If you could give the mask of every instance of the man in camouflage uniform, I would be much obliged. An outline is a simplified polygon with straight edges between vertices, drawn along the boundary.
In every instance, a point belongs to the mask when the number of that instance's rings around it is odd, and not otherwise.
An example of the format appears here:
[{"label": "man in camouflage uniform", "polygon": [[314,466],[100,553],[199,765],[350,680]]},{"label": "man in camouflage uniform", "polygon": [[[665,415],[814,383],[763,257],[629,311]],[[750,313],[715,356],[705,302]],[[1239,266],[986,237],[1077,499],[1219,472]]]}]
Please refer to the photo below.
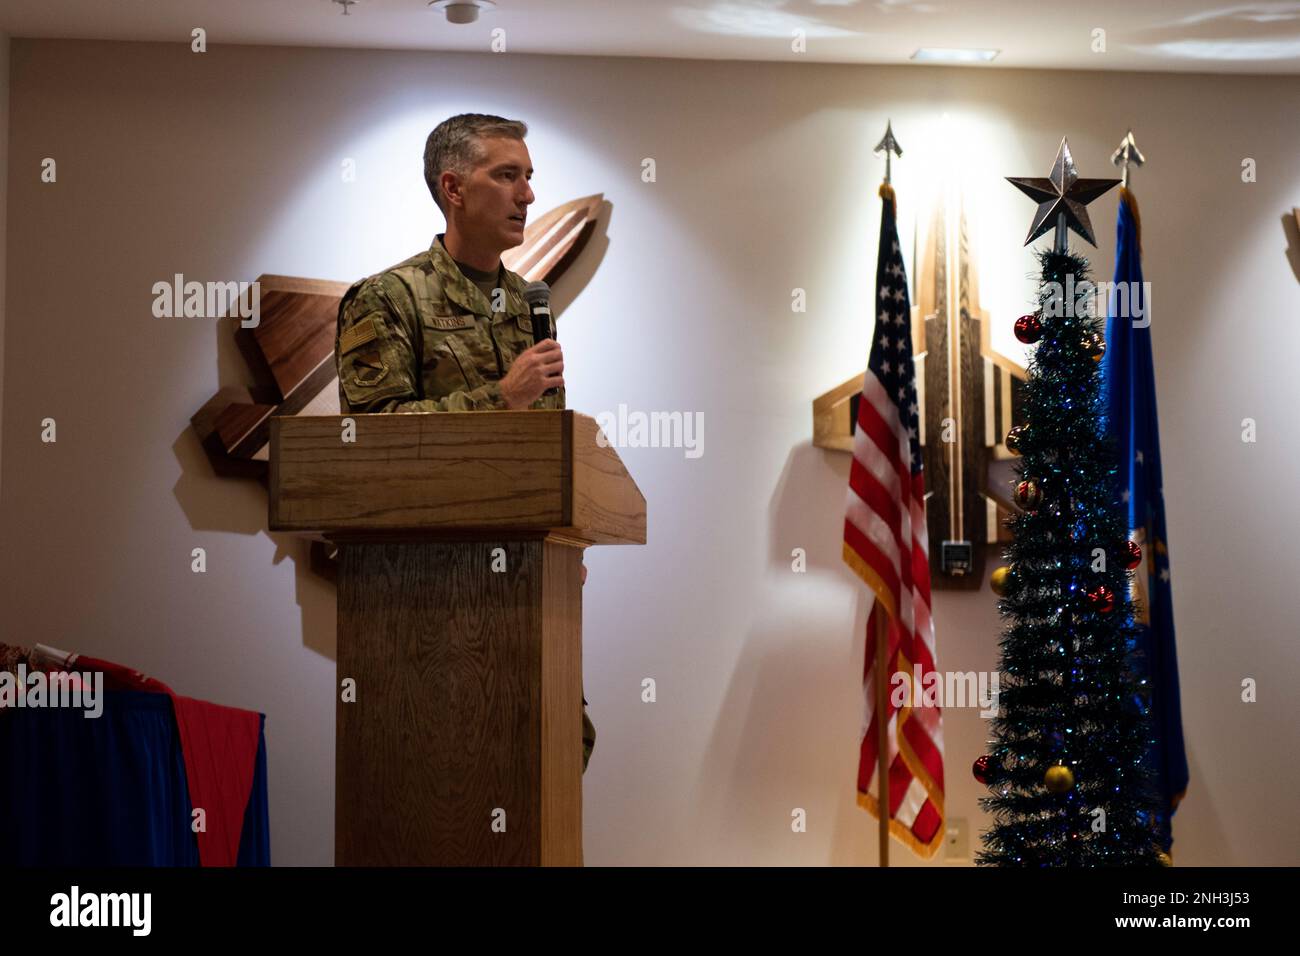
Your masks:
[{"label": "man in camouflage uniform", "polygon": [[[553,338],[534,345],[530,312],[523,296],[524,280],[503,266],[499,253],[522,243],[528,207],[535,198],[528,182],[533,170],[525,143],[526,124],[489,115],[465,114],[443,121],[428,137],[423,158],[426,183],[447,221],[446,232],[437,236],[429,249],[351,286],[340,301],[335,352],[342,413],[470,411],[492,409],[565,408],[562,349]],[[595,743],[595,729],[587,714],[584,695],[582,719],[584,773]]]}]

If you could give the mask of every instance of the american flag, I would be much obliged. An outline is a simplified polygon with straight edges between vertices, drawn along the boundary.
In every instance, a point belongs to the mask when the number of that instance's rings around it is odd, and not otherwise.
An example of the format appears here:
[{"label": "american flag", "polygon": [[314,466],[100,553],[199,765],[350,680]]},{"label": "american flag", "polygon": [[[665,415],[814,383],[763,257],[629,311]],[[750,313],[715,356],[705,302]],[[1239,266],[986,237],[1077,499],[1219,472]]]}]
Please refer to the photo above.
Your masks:
[{"label": "american flag", "polygon": [[[883,202],[877,269],[876,322],[868,367],[858,401],[843,550],[844,560],[876,594],[867,626],[864,678],[865,715],[857,783],[859,804],[878,818],[878,719],[876,704],[876,652],[878,639],[886,640],[886,724],[890,833],[923,857],[932,857],[943,839],[944,821],[941,708],[920,706],[922,686],[912,683],[916,666],[922,680],[935,669],[935,640],[930,608],[930,582],[924,486],[907,282],[896,227],[893,189],[886,184],[880,188]],[[896,708],[891,676],[903,672],[912,688],[909,698]]]}]

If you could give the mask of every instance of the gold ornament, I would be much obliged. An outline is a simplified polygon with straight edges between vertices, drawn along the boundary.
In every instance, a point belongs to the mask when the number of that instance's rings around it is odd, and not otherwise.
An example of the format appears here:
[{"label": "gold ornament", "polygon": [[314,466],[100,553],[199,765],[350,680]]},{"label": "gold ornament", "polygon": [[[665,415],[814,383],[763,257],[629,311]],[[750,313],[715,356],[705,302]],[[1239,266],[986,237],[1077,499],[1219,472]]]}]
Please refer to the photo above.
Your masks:
[{"label": "gold ornament", "polygon": [[1010,583],[1011,569],[1007,566],[1001,566],[993,571],[990,580],[990,584],[991,588],[995,594],[1001,597],[1005,597]]},{"label": "gold ornament", "polygon": [[1047,769],[1044,778],[1044,784],[1047,790],[1053,793],[1066,793],[1074,787],[1074,775],[1068,767],[1061,765],[1055,765]]},{"label": "gold ornament", "polygon": [[1104,355],[1106,350],[1106,344],[1104,334],[1100,333],[1091,333],[1085,341],[1085,347],[1088,353],[1094,360],[1099,362]]},{"label": "gold ornament", "polygon": [[1173,867],[1173,862],[1171,857],[1166,851],[1158,851],[1158,860],[1161,866],[1168,867]]}]

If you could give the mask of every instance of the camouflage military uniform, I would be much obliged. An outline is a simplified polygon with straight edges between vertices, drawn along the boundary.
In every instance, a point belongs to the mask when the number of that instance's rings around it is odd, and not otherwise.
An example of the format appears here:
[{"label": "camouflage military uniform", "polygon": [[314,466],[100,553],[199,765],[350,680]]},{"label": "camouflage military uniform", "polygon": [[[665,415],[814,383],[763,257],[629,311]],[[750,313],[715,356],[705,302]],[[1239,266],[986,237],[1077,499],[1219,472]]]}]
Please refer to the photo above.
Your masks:
[{"label": "camouflage military uniform", "polygon": [[[463,273],[444,246],[439,235],[428,250],[350,286],[340,302],[335,349],[341,412],[346,413],[468,411],[506,408],[499,386],[516,357],[534,344],[530,313],[523,296],[524,279],[502,267],[502,285],[490,297]],[[583,767],[585,772],[595,741],[595,728],[587,715],[585,696],[582,719]],[[566,392],[561,387],[555,395],[542,395],[531,407],[537,409],[564,409]]]}]

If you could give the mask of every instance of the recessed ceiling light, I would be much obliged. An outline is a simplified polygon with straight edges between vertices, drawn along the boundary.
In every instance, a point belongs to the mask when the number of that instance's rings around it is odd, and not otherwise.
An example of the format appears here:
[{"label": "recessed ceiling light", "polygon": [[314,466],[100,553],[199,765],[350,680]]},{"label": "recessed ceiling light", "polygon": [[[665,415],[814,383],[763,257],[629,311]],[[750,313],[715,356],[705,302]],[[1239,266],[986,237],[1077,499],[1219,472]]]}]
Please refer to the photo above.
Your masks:
[{"label": "recessed ceiling light", "polygon": [[999,54],[1000,50],[943,48],[919,48],[910,58],[916,62],[959,63],[966,63],[987,62],[992,60]]},{"label": "recessed ceiling light", "polygon": [[495,0],[430,0],[429,5],[432,9],[444,11],[448,22],[456,24],[467,24],[477,21],[480,10],[491,9],[496,6]]}]

